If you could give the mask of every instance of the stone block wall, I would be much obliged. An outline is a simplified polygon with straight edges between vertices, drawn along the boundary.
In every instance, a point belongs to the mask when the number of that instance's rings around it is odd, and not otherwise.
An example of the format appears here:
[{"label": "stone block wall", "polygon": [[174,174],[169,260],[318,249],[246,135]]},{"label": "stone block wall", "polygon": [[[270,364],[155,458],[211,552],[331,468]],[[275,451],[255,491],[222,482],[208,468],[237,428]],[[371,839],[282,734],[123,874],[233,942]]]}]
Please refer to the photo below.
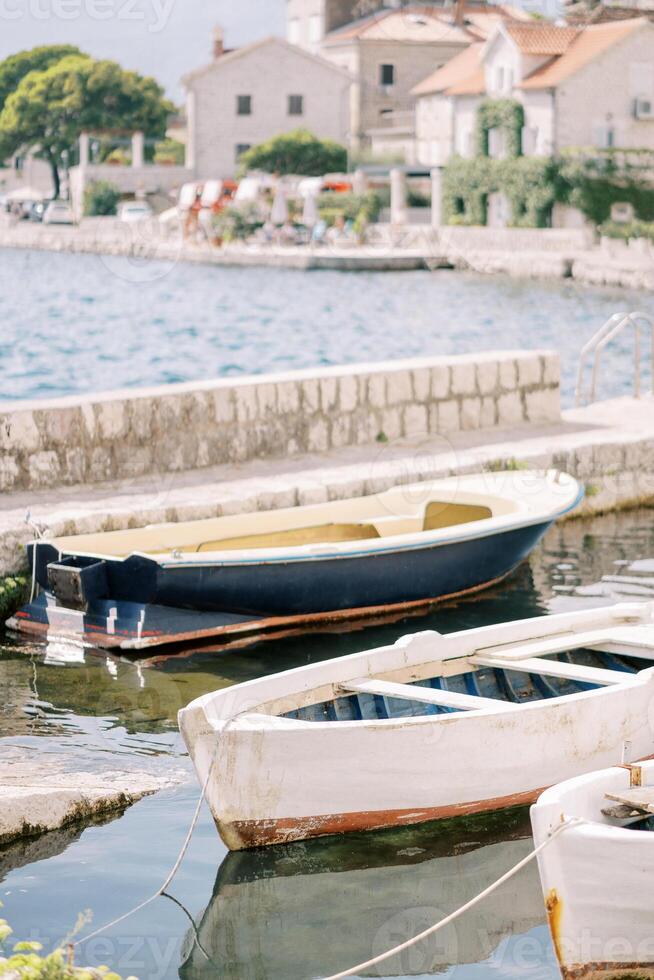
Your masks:
[{"label": "stone block wall", "polygon": [[552,422],[560,419],[558,354],[546,351],[508,351],[345,366],[235,379],[231,378],[44,401],[0,403],[0,491],[40,489],[138,477],[156,473],[175,472],[261,458],[284,457],[432,434],[447,435],[458,431]]},{"label": "stone block wall", "polygon": [[551,228],[547,229],[446,226],[439,229],[439,241],[445,252],[460,250],[464,253],[469,250],[476,251],[505,252],[526,252],[530,251],[572,254],[589,249],[593,244],[593,233],[585,228]]}]

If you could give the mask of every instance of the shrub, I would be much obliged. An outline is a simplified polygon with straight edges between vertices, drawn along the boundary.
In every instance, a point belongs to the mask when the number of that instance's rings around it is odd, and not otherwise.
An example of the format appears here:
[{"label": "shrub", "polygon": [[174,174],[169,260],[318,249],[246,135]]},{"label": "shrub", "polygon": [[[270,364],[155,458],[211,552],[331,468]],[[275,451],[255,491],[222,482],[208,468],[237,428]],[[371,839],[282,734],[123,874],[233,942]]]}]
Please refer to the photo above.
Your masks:
[{"label": "shrub", "polygon": [[345,171],[347,167],[347,151],[345,147],[330,139],[321,140],[305,129],[297,129],[288,133],[279,135],[250,149],[240,159],[240,169],[244,172],[250,170],[259,170],[270,173],[289,174],[297,174],[309,176],[321,176],[327,173]]},{"label": "shrub", "polygon": [[0,977],[19,978],[26,980],[120,980],[119,976],[111,971],[105,966],[94,968],[75,967],[72,960],[72,946],[67,954],[62,948],[58,948],[49,954],[41,955],[42,945],[37,942],[18,942],[14,944],[10,953],[3,955],[7,941],[13,932],[5,919],[0,918]]},{"label": "shrub", "polygon": [[88,216],[102,216],[115,215],[121,195],[117,187],[107,181],[95,181],[88,184],[84,193],[84,214]]},{"label": "shrub", "polygon": [[17,608],[28,598],[28,579],[23,575],[16,575],[0,579],[0,621],[3,621],[14,613]]},{"label": "shrub", "polygon": [[632,239],[643,238],[654,242],[654,222],[648,222],[637,220],[624,223],[619,223],[611,221],[607,221],[598,227],[601,234],[607,237],[627,241]]},{"label": "shrub", "polygon": [[264,224],[257,204],[252,201],[242,205],[233,205],[223,210],[214,217],[213,223],[216,236],[227,242],[245,240]]},{"label": "shrub", "polygon": [[162,165],[184,165],[185,161],[185,148],[183,143],[173,139],[165,139],[155,144],[153,160],[155,164]]},{"label": "shrub", "polygon": [[376,221],[384,204],[381,195],[374,191],[369,191],[362,195],[358,195],[351,193],[336,193],[330,192],[321,194],[318,200],[318,205],[320,216],[328,225],[332,225],[338,216],[342,216],[347,220],[355,221],[359,219],[371,223]]},{"label": "shrub", "polygon": [[103,162],[113,165],[127,166],[130,162],[130,156],[127,152],[120,148],[115,148],[108,153]]}]

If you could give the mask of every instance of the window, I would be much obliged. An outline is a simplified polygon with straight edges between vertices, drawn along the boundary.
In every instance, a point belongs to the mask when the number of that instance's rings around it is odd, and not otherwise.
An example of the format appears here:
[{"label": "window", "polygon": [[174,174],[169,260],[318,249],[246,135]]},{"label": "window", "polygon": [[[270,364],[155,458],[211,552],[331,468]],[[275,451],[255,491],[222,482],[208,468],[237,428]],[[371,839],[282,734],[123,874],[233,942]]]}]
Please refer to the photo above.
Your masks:
[{"label": "window", "polygon": [[252,114],[252,97],[249,95],[237,95],[237,114],[241,116],[250,115]]},{"label": "window", "polygon": [[304,108],[303,97],[302,95],[288,95],[288,115],[300,116],[303,115]]},{"label": "window", "polygon": [[380,84],[384,86],[391,86],[395,84],[395,66],[392,64],[380,64]]},{"label": "window", "polygon": [[296,45],[300,45],[300,20],[297,18],[291,18],[288,23],[287,38],[289,43]]},{"label": "window", "polygon": [[251,148],[251,144],[237,144],[235,151],[235,157],[237,164],[243,155]]},{"label": "window", "polygon": [[496,69],[495,87],[496,91],[500,92],[503,91],[504,85],[504,67],[499,65]]},{"label": "window", "polygon": [[615,144],[615,134],[614,129],[610,126],[598,126],[594,128],[594,140],[597,147],[605,149],[612,148]]}]

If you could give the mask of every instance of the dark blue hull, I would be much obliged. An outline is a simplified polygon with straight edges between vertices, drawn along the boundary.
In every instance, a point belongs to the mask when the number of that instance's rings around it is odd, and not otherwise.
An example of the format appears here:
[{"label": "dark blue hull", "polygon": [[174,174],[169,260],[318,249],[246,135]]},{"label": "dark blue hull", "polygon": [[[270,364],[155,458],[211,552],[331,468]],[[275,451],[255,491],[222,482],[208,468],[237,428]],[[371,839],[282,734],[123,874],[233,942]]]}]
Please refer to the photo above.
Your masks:
[{"label": "dark blue hull", "polygon": [[[412,603],[464,593],[494,582],[507,574],[527,556],[550,525],[550,521],[487,536],[428,547],[415,547],[397,551],[369,552],[350,557],[308,558],[304,560],[201,565],[190,563],[164,567],[145,557],[135,556],[123,561],[104,559],[103,578],[105,596],[99,592],[91,598],[109,598],[140,603],[198,610],[260,616],[297,616]],[[37,547],[37,578],[41,587],[48,588],[47,564],[58,559],[54,548],[43,541]],[[93,563],[93,559],[76,559],[81,563]]]}]

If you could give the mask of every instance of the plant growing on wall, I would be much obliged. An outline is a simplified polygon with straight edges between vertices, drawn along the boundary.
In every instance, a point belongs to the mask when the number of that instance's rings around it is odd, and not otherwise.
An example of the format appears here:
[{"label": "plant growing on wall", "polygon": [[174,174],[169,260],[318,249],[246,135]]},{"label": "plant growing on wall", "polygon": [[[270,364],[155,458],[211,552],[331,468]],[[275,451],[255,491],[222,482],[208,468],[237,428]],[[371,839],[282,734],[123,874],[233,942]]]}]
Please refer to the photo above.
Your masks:
[{"label": "plant growing on wall", "polygon": [[489,134],[492,129],[499,129],[504,133],[506,156],[510,158],[516,158],[522,154],[522,132],[524,125],[524,109],[521,103],[512,99],[491,99],[483,101],[477,110],[476,123],[476,148],[478,156],[489,157]]},{"label": "plant growing on wall", "polygon": [[511,225],[518,227],[548,227],[550,220],[551,210],[557,199],[559,182],[556,164],[552,159],[535,157],[529,158],[521,157],[503,160],[494,160],[487,157],[479,157],[469,160],[456,157],[445,170],[443,184],[443,206],[448,224],[486,225],[488,199],[491,194],[503,192],[511,205],[512,215]]},{"label": "plant growing on wall", "polygon": [[[447,224],[486,225],[488,199],[491,194],[503,193],[510,203],[512,214],[511,225],[518,227],[548,227],[554,203],[560,202],[577,208],[597,226],[608,222],[614,202],[632,203],[637,220],[648,222],[654,221],[654,186],[651,179],[653,160],[650,151],[591,150],[570,150],[557,158],[521,156],[521,137],[525,112],[520,104],[511,100],[487,100],[479,107],[477,119],[477,155],[474,159],[453,158],[443,172],[443,210]],[[488,155],[490,130],[500,127],[505,133],[506,158],[492,160]]]},{"label": "plant growing on wall", "polygon": [[654,187],[651,182],[652,162],[650,153],[639,154],[635,153],[625,154],[620,151],[596,152],[592,155],[580,150],[564,152],[558,164],[561,178],[561,200],[579,209],[598,226],[609,220],[613,203],[621,202],[631,204],[638,219],[645,221],[654,221]]}]

